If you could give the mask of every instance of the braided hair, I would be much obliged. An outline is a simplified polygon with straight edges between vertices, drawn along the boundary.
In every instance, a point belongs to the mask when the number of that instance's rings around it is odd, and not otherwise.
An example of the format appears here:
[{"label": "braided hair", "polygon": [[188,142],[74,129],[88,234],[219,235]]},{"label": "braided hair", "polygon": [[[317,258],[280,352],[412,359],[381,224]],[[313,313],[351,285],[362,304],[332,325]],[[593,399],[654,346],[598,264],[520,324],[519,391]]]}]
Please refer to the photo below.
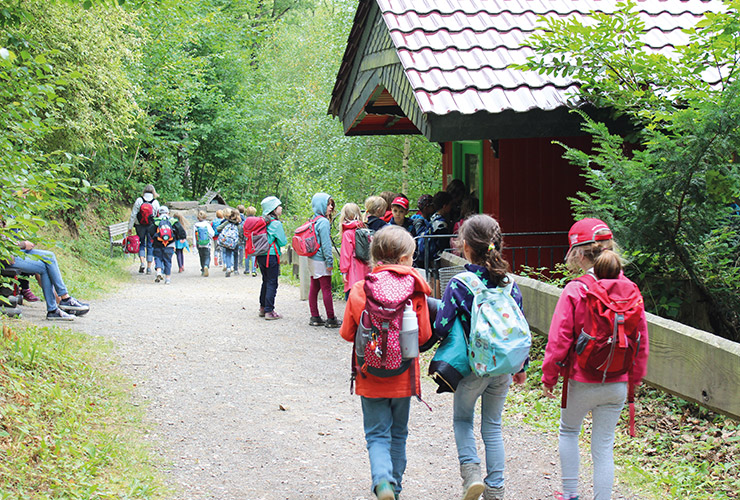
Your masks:
[{"label": "braided hair", "polygon": [[498,286],[506,284],[508,280],[507,274],[511,268],[502,255],[503,243],[502,233],[498,222],[488,215],[478,214],[470,217],[465,220],[459,231],[460,239],[469,246],[471,253],[470,258],[474,264],[485,266],[492,281]]}]

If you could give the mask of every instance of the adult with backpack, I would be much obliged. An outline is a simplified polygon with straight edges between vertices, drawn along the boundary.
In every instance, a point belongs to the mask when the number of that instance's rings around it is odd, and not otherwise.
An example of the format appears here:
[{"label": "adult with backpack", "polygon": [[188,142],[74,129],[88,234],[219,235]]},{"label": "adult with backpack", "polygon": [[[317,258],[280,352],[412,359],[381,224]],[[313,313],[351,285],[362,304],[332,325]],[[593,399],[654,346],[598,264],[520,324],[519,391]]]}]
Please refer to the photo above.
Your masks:
[{"label": "adult with backpack", "polygon": [[130,236],[134,231],[140,240],[140,244],[138,254],[140,261],[139,273],[152,274],[152,264],[154,259],[153,242],[150,236],[150,230],[159,211],[160,205],[156,199],[158,195],[153,185],[149,184],[144,187],[143,192],[141,197],[137,198],[133,206],[128,226],[128,232]]},{"label": "adult with backpack", "polygon": [[379,500],[395,500],[400,495],[406,464],[406,445],[411,396],[420,397],[419,363],[418,359],[419,347],[425,344],[432,336],[426,298],[432,292],[425,280],[411,267],[415,244],[410,234],[399,226],[387,226],[376,233],[371,244],[371,257],[375,266],[365,279],[354,284],[348,299],[340,334],[346,340],[354,343],[352,358],[352,380],[356,382],[356,392],[361,398],[364,429],[371,470],[371,490]]},{"label": "adult with backpack", "polygon": [[194,225],[193,234],[193,240],[198,251],[200,262],[201,272],[201,276],[209,277],[210,253],[211,242],[215,234],[210,222],[207,219],[206,211],[200,210],[197,215],[198,222]]},{"label": "adult with backpack", "polygon": [[591,452],[593,463],[593,487],[595,500],[607,500],[611,498],[614,476],[613,449],[615,429],[626,399],[630,400],[630,432],[634,434],[634,408],[632,404],[634,390],[646,373],[648,353],[648,333],[642,297],[637,286],[623,275],[621,258],[617,253],[611,230],[602,220],[587,218],[575,223],[568,232],[570,246],[565,263],[571,270],[586,273],[566,285],[557,303],[550,326],[542,371],[542,383],[545,396],[554,398],[554,389],[561,374],[564,380],[559,437],[559,447],[563,493],[556,493],[557,499],[578,499],[579,455],[579,436],[583,420],[588,412],[592,413]]},{"label": "adult with backpack", "polygon": [[[318,251],[308,258],[310,272],[311,276],[308,301],[309,301],[310,315],[309,326],[324,326],[328,328],[338,328],[342,322],[336,318],[333,305],[332,288],[332,272],[334,261],[331,237],[330,233],[331,227],[330,219],[335,209],[334,201],[328,193],[316,193],[312,198],[311,204],[314,214],[313,225],[317,241]],[[320,315],[318,305],[318,295],[321,290],[327,319],[325,321]]]},{"label": "adult with backpack", "polygon": [[157,284],[163,280],[165,284],[171,284],[171,277],[172,259],[175,249],[175,240],[187,239],[187,233],[178,220],[170,215],[168,207],[164,206],[160,206],[158,213],[149,229],[149,235],[153,242],[154,257],[156,274],[155,281]]},{"label": "adult with backpack", "polygon": [[[259,301],[259,316],[269,320],[276,320],[283,317],[275,311],[275,301],[280,271],[280,260],[281,248],[288,244],[282,223],[279,219],[283,208],[280,200],[274,196],[268,196],[261,201],[262,215],[264,223],[259,230],[252,229],[252,233],[247,234],[248,227],[255,227],[248,222],[255,217],[249,217],[244,221],[245,243],[245,250],[249,253],[256,252],[256,261],[260,269],[262,280]],[[266,234],[266,238],[258,238],[254,233],[261,233]],[[265,239],[264,244],[260,243],[254,244],[259,240]]]},{"label": "adult with backpack", "polygon": [[[466,220],[459,231],[464,256],[470,263],[465,266],[466,270],[452,278],[445,289],[435,320],[435,334],[446,340],[452,333],[454,325],[460,325],[467,342],[457,344],[462,351],[466,351],[469,367],[465,367],[463,377],[456,380],[453,408],[453,426],[463,486],[463,500],[476,500],[483,494],[483,500],[502,500],[504,496],[504,475],[505,457],[501,417],[511,380],[522,385],[526,379],[525,367],[531,342],[529,328],[523,315],[521,293],[508,272],[509,266],[502,254],[502,234],[498,221],[487,215],[476,215]],[[477,452],[474,431],[475,406],[481,398],[481,433],[485,447],[486,473],[482,481],[480,459]],[[436,378],[435,371],[441,367],[430,364],[430,372]]]}]

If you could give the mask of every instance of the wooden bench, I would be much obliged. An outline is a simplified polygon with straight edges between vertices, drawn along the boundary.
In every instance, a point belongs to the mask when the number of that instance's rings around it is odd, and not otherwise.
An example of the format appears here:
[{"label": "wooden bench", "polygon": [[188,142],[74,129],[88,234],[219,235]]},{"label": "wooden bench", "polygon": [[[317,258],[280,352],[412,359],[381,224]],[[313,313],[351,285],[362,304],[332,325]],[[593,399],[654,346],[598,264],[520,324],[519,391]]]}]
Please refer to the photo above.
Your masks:
[{"label": "wooden bench", "polygon": [[107,226],[108,227],[110,243],[110,248],[111,258],[114,254],[114,248],[119,247],[123,249],[123,238],[127,235],[128,231],[128,222],[122,222]]}]

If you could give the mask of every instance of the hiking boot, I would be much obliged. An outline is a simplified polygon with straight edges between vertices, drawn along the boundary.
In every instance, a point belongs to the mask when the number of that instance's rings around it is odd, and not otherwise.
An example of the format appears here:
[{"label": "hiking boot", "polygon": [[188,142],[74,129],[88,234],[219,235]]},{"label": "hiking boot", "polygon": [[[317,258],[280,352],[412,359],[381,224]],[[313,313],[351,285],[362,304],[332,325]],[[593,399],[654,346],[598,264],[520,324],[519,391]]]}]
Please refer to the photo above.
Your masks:
[{"label": "hiking boot", "polygon": [[460,464],[460,473],[463,480],[463,500],[478,500],[483,493],[486,487],[481,478],[481,468],[479,463],[466,463],[464,464]]},{"label": "hiking boot", "polygon": [[171,279],[169,278],[165,278],[164,284],[167,285],[171,284]]},{"label": "hiking boot", "polygon": [[145,267],[144,265],[140,265],[138,272],[138,273],[143,274],[145,271]]},{"label": "hiking boot", "polygon": [[505,490],[504,486],[494,488],[490,486],[486,485],[483,497],[483,500],[504,500],[504,490]]},{"label": "hiking boot", "polygon": [[147,275],[151,275],[152,273],[152,269],[149,267],[146,268],[146,273]]},{"label": "hiking boot", "polygon": [[264,307],[260,307],[258,313],[259,317],[265,317],[266,313]]},{"label": "hiking boot", "polygon": [[311,316],[310,318],[309,325],[312,326],[323,326],[325,325],[325,321],[319,316]]},{"label": "hiking boot", "polygon": [[49,320],[74,321],[74,315],[69,314],[59,308],[52,311],[47,312],[46,319]]},{"label": "hiking boot", "polygon": [[336,318],[327,318],[325,325],[326,328],[337,328],[341,326],[342,322]]},{"label": "hiking boot", "polygon": [[163,278],[162,274],[158,272],[155,278],[155,283],[159,283]]},{"label": "hiking boot", "polygon": [[39,301],[39,298],[33,294],[33,292],[29,289],[25,289],[23,290],[22,291],[22,295],[23,299],[29,302],[35,302]]},{"label": "hiking boot", "polygon": [[208,277],[209,275],[209,268],[207,267],[205,267],[203,271],[203,275],[204,277]]},{"label": "hiking boot", "polygon": [[387,481],[381,481],[375,488],[375,494],[378,500],[395,500],[395,494],[394,487]]},{"label": "hiking boot", "polygon": [[271,312],[266,312],[264,316],[266,320],[275,320],[280,319],[283,317],[274,311],[269,311]]},{"label": "hiking boot", "polygon": [[70,296],[65,299],[61,300],[58,307],[67,313],[76,315],[81,316],[87,313],[90,309],[89,304],[83,303],[74,298]]}]

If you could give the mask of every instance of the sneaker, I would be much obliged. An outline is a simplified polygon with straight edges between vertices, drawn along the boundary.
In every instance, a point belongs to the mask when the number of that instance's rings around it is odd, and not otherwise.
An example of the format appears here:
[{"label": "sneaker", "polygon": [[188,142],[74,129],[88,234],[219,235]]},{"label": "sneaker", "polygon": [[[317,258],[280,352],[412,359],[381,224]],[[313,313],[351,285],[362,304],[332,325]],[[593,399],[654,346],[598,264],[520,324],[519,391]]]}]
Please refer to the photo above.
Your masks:
[{"label": "sneaker", "polygon": [[146,273],[147,275],[151,275],[152,273],[152,269],[148,267],[146,269]]},{"label": "sneaker", "polygon": [[266,312],[264,317],[265,317],[266,320],[275,320],[280,319],[283,317],[274,311],[269,311],[271,312]]},{"label": "sneaker", "polygon": [[325,325],[326,328],[337,328],[341,326],[342,322],[343,321],[336,319],[338,318],[327,318]]},{"label": "sneaker", "polygon": [[68,313],[76,315],[81,316],[87,313],[90,309],[89,304],[83,303],[74,298],[70,296],[62,300],[59,304],[59,308]]},{"label": "sneaker", "polygon": [[225,272],[225,277],[230,277],[232,272],[231,268],[227,268]]},{"label": "sneaker", "polygon": [[155,283],[159,283],[163,278],[162,274],[158,272],[155,278]]},{"label": "sneaker", "polygon": [[256,277],[257,276],[257,272],[255,271],[253,271],[251,275],[252,277]]},{"label": "sneaker", "polygon": [[554,495],[556,500],[578,500],[579,498],[578,496],[574,496],[566,497],[561,493],[559,492],[555,492]]},{"label": "sneaker", "polygon": [[312,326],[323,326],[325,325],[325,321],[319,316],[313,317],[315,316],[311,316],[310,318],[309,325]]},{"label": "sneaker", "polygon": [[171,284],[171,279],[169,278],[165,278],[164,284],[167,285]]},{"label": "sneaker", "polygon": [[394,487],[387,481],[381,481],[375,488],[375,494],[378,500],[395,500],[395,494]]},{"label": "sneaker", "polygon": [[24,299],[25,300],[29,302],[35,302],[39,301],[39,298],[33,294],[33,292],[29,289],[26,289],[22,290],[22,295]]},{"label": "sneaker", "polygon": [[58,307],[58,308],[52,311],[47,312],[46,319],[49,320],[74,321],[74,315],[69,314],[64,311]]},{"label": "sneaker", "polygon": [[244,275],[248,275],[249,273],[249,272],[246,268],[243,272]]},{"label": "sneaker", "polygon": [[138,272],[141,274],[143,274],[145,271],[145,266],[141,265],[139,268]]},{"label": "sneaker", "polygon": [[505,496],[505,486],[497,487],[492,487],[486,484],[482,500],[503,500]]},{"label": "sneaker", "polygon": [[204,277],[208,277],[209,275],[209,269],[207,266],[203,271],[203,275]]},{"label": "sneaker", "polygon": [[178,272],[179,273],[183,273],[184,271],[184,267],[180,266],[182,267],[179,267]]},{"label": "sneaker", "polygon": [[259,317],[265,317],[266,313],[264,307],[260,307],[258,313]]}]

